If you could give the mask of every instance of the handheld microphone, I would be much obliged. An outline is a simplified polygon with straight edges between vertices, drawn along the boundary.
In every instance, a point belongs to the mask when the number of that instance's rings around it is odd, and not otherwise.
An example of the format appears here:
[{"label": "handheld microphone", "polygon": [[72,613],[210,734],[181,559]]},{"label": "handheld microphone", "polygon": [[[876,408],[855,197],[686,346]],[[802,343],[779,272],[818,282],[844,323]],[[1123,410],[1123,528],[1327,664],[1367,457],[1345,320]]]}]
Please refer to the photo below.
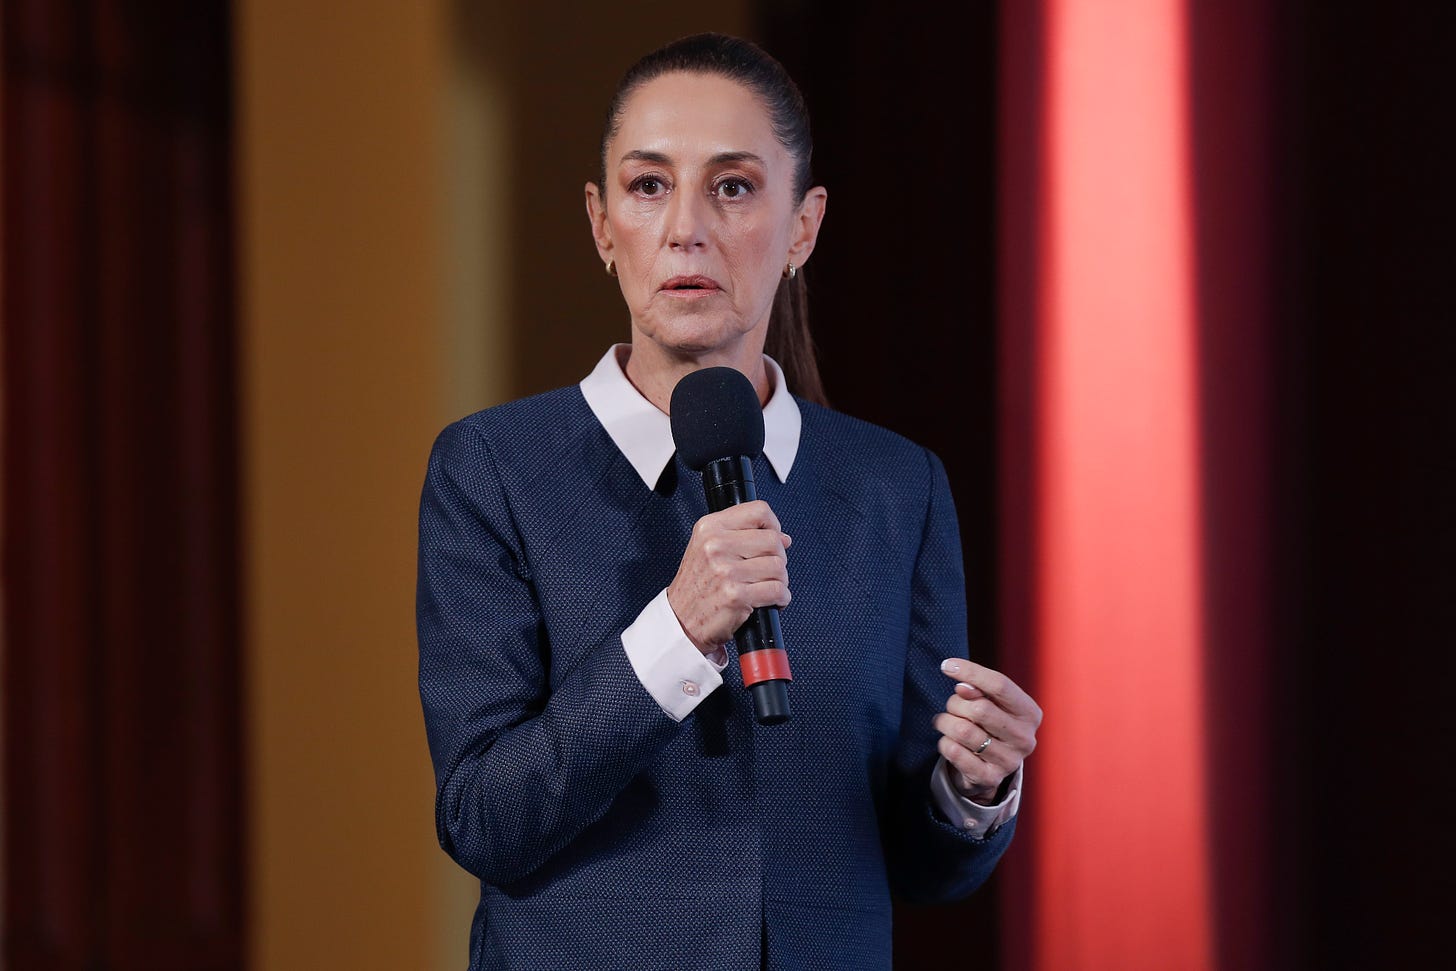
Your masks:
[{"label": "handheld microphone", "polygon": [[[752,462],[763,450],[765,433],[762,410],[751,382],[739,371],[726,367],[711,367],[692,372],[678,382],[671,397],[670,416],[673,439],[685,465],[701,473],[709,510],[715,512],[756,499]],[[769,726],[787,721],[791,715],[787,685],[792,680],[776,605],[756,608],[734,634],[744,683],[751,690],[757,723]]]}]

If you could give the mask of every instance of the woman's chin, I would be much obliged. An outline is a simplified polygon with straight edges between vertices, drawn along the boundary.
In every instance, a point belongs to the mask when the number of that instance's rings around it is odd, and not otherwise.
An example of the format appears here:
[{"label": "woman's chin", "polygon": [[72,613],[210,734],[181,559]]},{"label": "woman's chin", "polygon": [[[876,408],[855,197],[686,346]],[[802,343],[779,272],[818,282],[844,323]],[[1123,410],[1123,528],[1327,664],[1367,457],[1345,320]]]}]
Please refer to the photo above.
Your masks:
[{"label": "woman's chin", "polygon": [[673,315],[671,319],[654,321],[647,327],[638,328],[642,335],[665,349],[675,354],[695,356],[737,348],[746,337],[745,329],[735,326],[733,321],[725,320],[721,313],[714,315],[692,313]]}]

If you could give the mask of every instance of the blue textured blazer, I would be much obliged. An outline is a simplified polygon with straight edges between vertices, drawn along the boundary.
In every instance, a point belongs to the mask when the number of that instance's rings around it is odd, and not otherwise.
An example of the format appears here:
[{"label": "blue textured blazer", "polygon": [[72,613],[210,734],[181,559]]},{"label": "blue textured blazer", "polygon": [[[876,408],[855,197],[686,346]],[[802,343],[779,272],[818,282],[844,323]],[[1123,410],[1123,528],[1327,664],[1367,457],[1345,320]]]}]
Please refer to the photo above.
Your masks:
[{"label": "blue textured blazer", "polygon": [[437,784],[436,827],[443,850],[482,881],[470,936],[470,968],[881,969],[891,966],[891,892],[916,900],[950,900],[969,894],[986,879],[1012,836],[1014,820],[982,839],[945,823],[930,804],[929,777],[938,755],[932,720],[951,692],[939,659],[966,654],[964,581],[956,520],[944,470],[935,455],[887,431],[796,398],[804,418],[799,451],[787,481],[781,484],[761,457],[755,464],[757,489],[795,540],[788,559],[794,599],[781,621],[794,672],[791,722],[759,727],[733,662],[724,683],[680,723],[668,717],[636,679],[619,635],[674,576],[694,522],[707,511],[699,477],[675,459],[649,491],[573,386],[476,413],[445,428],[432,448],[421,504],[417,613],[421,696]]}]

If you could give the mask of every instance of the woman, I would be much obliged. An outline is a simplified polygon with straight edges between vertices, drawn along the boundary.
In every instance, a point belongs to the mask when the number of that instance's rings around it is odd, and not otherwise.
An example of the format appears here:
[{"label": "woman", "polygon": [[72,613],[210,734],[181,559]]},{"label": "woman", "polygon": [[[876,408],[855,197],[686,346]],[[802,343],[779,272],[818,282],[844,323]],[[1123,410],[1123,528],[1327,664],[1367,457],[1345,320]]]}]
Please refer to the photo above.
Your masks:
[{"label": "woman", "polygon": [[[442,847],[483,884],[471,934],[471,968],[885,968],[891,964],[890,892],[932,901],[970,894],[988,875],[1013,832],[1021,766],[1042,715],[1033,701],[1002,675],[966,661],[963,579],[956,521],[944,472],[935,456],[899,437],[790,394],[791,387],[819,396],[802,313],[802,276],[825,212],[826,192],[809,181],[809,127],[801,96],[777,62],[747,41],[701,34],[644,57],[624,78],[608,112],[600,181],[585,188],[592,233],[607,273],[617,278],[631,317],[631,344],[612,347],[582,384],[489,409],[450,425],[434,444],[422,500],[418,603],[421,691],[437,781],[437,830]],[[754,463],[760,501],[708,515],[699,480],[675,458],[666,414],[673,386],[685,373],[718,364],[747,374],[765,407],[766,451]],[[782,620],[794,672],[792,721],[757,727],[732,656],[731,635],[755,607],[795,603]]]}]

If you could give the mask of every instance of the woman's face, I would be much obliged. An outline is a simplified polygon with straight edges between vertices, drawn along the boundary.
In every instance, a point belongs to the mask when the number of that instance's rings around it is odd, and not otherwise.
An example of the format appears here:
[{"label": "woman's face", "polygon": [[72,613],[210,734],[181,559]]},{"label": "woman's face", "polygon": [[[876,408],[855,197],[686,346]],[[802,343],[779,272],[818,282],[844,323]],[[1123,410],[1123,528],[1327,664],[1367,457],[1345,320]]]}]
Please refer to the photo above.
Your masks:
[{"label": "woman's face", "polygon": [[812,251],[824,210],[825,191],[815,187],[802,200],[792,197],[793,159],[774,136],[767,113],[753,92],[734,81],[713,75],[672,73],[642,84],[624,105],[617,133],[607,146],[605,194],[587,184],[587,205],[601,260],[614,260],[622,291],[631,313],[635,335],[651,340],[675,356],[735,355],[745,347],[760,351],[774,297],[787,261],[802,266]]}]

